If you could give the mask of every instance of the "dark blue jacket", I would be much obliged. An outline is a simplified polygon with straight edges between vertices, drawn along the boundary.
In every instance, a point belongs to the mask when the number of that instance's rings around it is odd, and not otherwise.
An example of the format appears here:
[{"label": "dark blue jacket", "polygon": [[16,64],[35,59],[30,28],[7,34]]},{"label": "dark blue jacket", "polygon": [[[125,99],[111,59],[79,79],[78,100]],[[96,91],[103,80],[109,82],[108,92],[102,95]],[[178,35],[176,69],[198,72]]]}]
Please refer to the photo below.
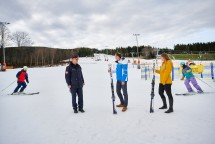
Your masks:
[{"label": "dark blue jacket", "polygon": [[75,65],[71,62],[69,66],[66,67],[65,77],[67,85],[71,85],[72,88],[78,88],[83,87],[84,81],[84,80],[81,67],[79,64]]}]

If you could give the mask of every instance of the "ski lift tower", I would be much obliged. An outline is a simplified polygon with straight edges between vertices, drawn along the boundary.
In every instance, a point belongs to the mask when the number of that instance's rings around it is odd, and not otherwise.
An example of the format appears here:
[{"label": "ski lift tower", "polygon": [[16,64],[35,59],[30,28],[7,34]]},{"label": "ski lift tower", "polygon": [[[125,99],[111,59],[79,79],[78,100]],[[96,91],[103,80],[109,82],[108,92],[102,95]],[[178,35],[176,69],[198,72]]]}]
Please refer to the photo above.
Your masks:
[{"label": "ski lift tower", "polygon": [[5,33],[6,25],[11,24],[7,22],[0,22],[0,26],[1,40],[1,46],[3,53],[3,58],[2,71],[5,71],[6,69],[5,52],[4,45],[5,45],[4,38]]},{"label": "ski lift tower", "polygon": [[137,47],[137,54],[139,60],[139,55],[138,46],[139,48],[138,43],[138,36],[140,36],[140,34],[134,34],[132,35],[136,37]]}]

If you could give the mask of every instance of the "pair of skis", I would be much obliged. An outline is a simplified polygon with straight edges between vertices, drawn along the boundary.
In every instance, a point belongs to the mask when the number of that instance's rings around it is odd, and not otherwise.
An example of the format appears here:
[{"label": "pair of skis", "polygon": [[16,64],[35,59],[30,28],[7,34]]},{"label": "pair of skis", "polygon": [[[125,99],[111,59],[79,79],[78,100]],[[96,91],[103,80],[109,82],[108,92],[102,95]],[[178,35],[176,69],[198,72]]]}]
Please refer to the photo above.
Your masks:
[{"label": "pair of skis", "polygon": [[113,114],[117,114],[117,112],[115,106],[115,100],[114,87],[113,81],[112,70],[112,64],[109,64],[108,67],[109,67],[108,71],[110,74],[111,83],[111,87],[112,97],[111,96],[112,100]]},{"label": "pair of skis", "polygon": [[151,95],[150,108],[150,113],[154,113],[154,98],[155,94],[154,93],[155,79],[155,60],[153,63],[153,75],[151,85],[152,83]]},{"label": "pair of skis", "polygon": [[174,95],[179,96],[186,96],[199,95],[210,94],[214,92],[204,92],[200,93],[196,92],[188,92],[186,93],[177,93]]},{"label": "pair of skis", "polygon": [[[154,98],[155,94],[154,93],[155,79],[155,60],[153,63],[153,76],[152,81],[151,85],[152,83],[151,96],[150,109],[150,113],[154,113]],[[117,112],[115,106],[115,101],[114,86],[113,82],[112,69],[112,64],[110,64],[108,65],[109,69],[108,71],[110,74],[111,84],[112,100],[113,110],[113,114],[117,114]]]},{"label": "pair of skis", "polygon": [[16,95],[20,96],[27,95],[37,95],[41,92],[36,92],[32,93],[13,93],[8,95]]}]

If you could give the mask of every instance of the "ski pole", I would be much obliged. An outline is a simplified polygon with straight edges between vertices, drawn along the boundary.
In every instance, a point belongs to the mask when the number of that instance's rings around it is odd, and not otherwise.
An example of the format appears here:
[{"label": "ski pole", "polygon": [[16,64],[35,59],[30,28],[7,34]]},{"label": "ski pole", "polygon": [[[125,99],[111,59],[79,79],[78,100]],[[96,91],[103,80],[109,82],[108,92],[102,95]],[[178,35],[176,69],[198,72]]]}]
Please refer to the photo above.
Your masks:
[{"label": "ski pole", "polygon": [[9,87],[15,82],[16,82],[16,80],[12,82],[12,83],[2,90],[1,89],[1,93]]},{"label": "ski pole", "polygon": [[209,85],[209,84],[197,77],[196,78],[198,79],[202,82],[206,84],[207,85],[212,88],[213,87]]}]

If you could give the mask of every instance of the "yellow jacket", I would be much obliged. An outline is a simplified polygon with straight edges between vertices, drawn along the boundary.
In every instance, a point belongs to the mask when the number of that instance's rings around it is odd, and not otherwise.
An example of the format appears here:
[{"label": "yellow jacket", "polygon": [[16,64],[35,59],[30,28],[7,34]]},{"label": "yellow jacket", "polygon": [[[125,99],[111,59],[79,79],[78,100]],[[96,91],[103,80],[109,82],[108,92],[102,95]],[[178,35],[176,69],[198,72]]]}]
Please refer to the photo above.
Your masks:
[{"label": "yellow jacket", "polygon": [[164,62],[163,61],[161,68],[160,66],[160,70],[155,70],[156,73],[160,74],[160,83],[164,85],[167,84],[172,84],[171,71],[172,73],[173,63],[172,64],[171,60],[168,60]]}]

